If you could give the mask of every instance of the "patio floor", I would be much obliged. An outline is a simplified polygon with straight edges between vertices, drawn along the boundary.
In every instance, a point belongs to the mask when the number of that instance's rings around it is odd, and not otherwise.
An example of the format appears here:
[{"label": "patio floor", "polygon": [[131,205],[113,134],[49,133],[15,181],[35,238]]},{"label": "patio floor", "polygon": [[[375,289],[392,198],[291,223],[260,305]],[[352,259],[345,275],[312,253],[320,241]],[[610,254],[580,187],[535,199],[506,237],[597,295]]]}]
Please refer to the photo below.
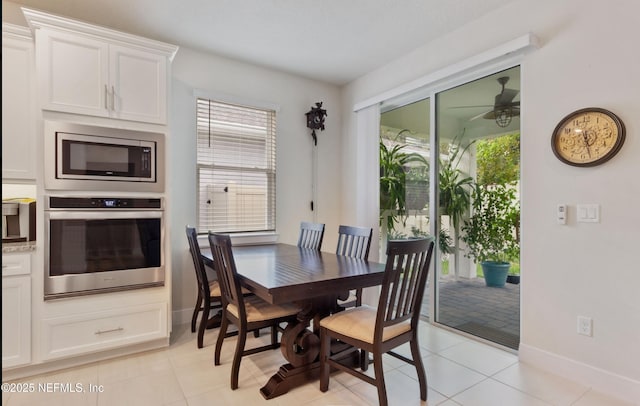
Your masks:
[{"label": "patio floor", "polygon": [[[516,285],[507,283],[504,287],[487,287],[483,278],[476,279],[461,279],[457,281],[444,279],[440,281],[440,302],[439,315],[437,322],[517,350],[519,343],[520,321],[520,285]],[[429,308],[429,288],[426,289],[422,309],[422,315],[428,318]]]}]

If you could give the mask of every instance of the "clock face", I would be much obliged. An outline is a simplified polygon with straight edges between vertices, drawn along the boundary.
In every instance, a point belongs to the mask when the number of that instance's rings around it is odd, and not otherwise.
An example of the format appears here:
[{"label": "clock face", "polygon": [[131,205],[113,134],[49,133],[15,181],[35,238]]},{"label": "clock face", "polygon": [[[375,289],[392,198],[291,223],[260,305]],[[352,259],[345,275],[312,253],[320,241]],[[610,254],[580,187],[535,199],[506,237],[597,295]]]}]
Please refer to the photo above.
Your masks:
[{"label": "clock face", "polygon": [[307,113],[307,127],[313,129],[324,129],[322,113],[321,113],[317,111],[314,111]]},{"label": "clock face", "polygon": [[574,111],[566,117],[556,126],[552,138],[552,149],[557,158],[570,165],[579,166],[594,166],[605,162],[613,157],[620,149],[624,141],[625,131],[622,121],[614,114],[606,110],[597,108],[588,108]]}]

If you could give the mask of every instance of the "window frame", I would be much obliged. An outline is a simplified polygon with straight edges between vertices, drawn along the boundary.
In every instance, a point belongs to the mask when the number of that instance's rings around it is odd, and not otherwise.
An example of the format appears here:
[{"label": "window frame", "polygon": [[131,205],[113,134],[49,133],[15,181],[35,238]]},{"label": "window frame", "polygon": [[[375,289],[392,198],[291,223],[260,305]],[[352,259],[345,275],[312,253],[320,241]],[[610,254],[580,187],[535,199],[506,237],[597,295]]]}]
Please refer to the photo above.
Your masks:
[{"label": "window frame", "polygon": [[[276,104],[262,101],[248,100],[242,98],[196,90],[194,94],[195,98],[196,138],[195,150],[196,154],[196,197],[197,201],[196,214],[196,222],[200,235],[206,234],[209,230],[201,225],[201,202],[202,194],[201,185],[202,181],[200,175],[202,167],[212,167],[213,163],[209,164],[202,164],[198,161],[199,149],[199,134],[202,128],[198,123],[198,105],[200,100],[229,105],[254,110],[265,111],[272,115],[273,127],[272,141],[265,146],[265,150],[271,147],[273,156],[273,167],[259,170],[252,168],[247,171],[264,173],[271,178],[265,185],[270,196],[267,196],[267,205],[264,216],[271,216],[272,220],[266,229],[241,230],[229,231],[220,229],[216,231],[231,234],[235,242],[253,244],[275,242],[277,238],[276,228],[277,220],[277,191],[276,187],[277,171],[277,118],[280,108]],[[241,168],[241,165],[234,168]]]}]

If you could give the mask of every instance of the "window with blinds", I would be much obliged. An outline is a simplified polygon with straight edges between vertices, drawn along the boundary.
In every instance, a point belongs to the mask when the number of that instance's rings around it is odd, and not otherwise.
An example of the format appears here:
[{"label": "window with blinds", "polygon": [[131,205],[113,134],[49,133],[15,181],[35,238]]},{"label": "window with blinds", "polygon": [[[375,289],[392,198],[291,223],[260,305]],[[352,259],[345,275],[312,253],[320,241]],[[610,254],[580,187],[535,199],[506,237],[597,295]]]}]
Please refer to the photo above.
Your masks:
[{"label": "window with blinds", "polygon": [[197,166],[198,188],[198,226],[200,231],[229,232],[275,231],[276,123],[275,111],[230,104],[198,98],[197,103]]}]

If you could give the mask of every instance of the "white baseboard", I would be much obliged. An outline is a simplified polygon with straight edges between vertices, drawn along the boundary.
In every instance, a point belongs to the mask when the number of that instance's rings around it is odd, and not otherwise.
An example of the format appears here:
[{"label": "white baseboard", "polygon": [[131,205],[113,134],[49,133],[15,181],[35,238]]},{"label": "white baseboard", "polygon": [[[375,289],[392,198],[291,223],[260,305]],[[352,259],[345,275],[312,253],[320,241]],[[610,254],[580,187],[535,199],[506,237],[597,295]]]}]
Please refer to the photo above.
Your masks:
[{"label": "white baseboard", "polygon": [[534,347],[521,343],[519,347],[519,358],[521,362],[529,364],[537,368],[559,375],[583,385],[590,387],[594,390],[631,403],[635,405],[640,398],[640,381],[623,376],[571,359]]},{"label": "white baseboard", "polygon": [[193,307],[184,309],[176,310],[172,310],[172,322],[174,326],[185,324],[190,324],[193,313]]},{"label": "white baseboard", "polygon": [[170,345],[170,338],[166,337],[147,342],[135,344],[113,349],[66,358],[29,365],[12,369],[2,369],[2,381],[4,382],[52,372],[93,363],[104,360],[116,358],[167,347]]}]

